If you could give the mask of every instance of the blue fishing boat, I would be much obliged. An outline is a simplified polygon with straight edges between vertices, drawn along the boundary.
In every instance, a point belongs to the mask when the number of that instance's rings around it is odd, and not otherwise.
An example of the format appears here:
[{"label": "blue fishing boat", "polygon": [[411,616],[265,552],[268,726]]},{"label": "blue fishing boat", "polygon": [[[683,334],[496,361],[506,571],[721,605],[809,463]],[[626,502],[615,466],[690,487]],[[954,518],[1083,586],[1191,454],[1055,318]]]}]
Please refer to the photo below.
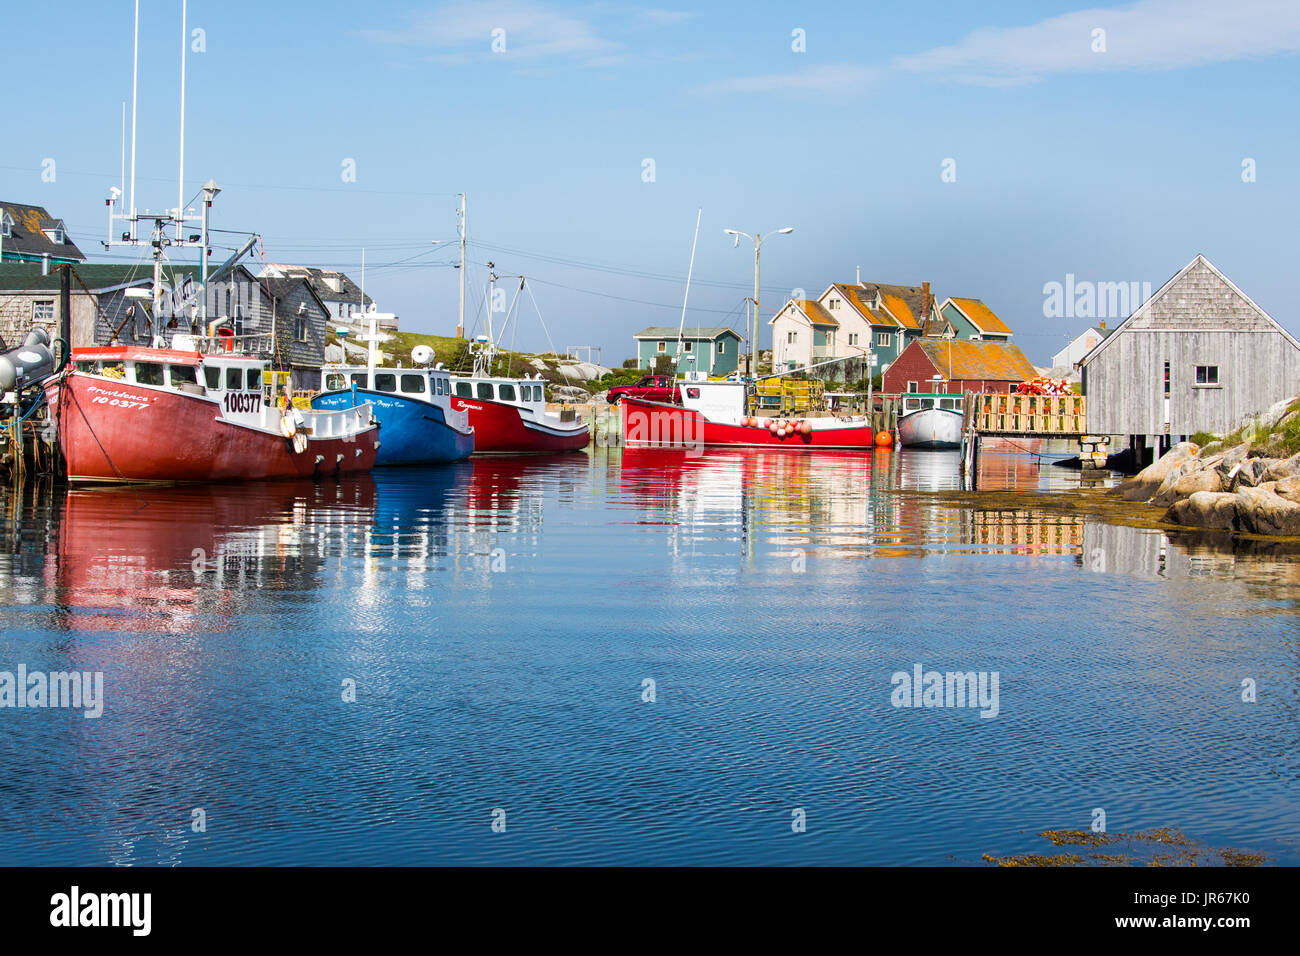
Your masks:
[{"label": "blue fishing boat", "polygon": [[[364,366],[328,365],[322,369],[322,390],[311,399],[312,409],[337,410],[368,403],[376,420],[380,423],[380,443],[375,465],[431,465],[464,460],[474,452],[474,435],[467,412],[452,408],[452,386],[449,373],[440,367],[376,368],[373,340],[370,363]],[[432,352],[422,345],[412,352],[417,365],[432,360]]]}]

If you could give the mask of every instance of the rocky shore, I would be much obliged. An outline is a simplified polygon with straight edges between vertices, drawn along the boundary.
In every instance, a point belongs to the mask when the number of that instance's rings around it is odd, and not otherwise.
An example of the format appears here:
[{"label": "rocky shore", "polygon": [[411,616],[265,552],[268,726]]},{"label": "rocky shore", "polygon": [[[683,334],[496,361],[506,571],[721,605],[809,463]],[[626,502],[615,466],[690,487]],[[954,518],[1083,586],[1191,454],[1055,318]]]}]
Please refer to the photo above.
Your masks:
[{"label": "rocky shore", "polygon": [[1181,526],[1273,536],[1300,536],[1300,453],[1286,458],[1269,457],[1246,441],[1230,448],[1207,452],[1193,442],[1176,444],[1165,456],[1112,491],[1130,501],[1144,501],[1167,508],[1163,521]]}]

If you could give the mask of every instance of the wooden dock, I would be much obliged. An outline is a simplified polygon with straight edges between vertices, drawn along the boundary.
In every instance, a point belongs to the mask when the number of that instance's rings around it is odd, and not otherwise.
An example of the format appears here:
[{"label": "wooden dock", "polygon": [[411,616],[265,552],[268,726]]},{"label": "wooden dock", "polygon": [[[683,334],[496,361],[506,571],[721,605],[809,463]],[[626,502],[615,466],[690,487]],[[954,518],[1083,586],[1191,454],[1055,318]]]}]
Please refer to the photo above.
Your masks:
[{"label": "wooden dock", "polygon": [[983,438],[1039,438],[1076,439],[1083,443],[1088,437],[1086,419],[1086,398],[1078,394],[1054,395],[1033,395],[1009,393],[968,393],[963,409],[961,464],[962,476],[968,487],[975,490],[981,442]]}]

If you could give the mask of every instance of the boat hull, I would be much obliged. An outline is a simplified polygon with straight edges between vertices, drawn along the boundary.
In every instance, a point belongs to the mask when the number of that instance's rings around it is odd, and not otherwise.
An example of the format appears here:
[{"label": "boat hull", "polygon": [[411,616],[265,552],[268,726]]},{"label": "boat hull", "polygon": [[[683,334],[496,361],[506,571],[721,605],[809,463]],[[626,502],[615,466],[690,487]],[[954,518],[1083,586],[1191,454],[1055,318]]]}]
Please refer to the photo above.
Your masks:
[{"label": "boat hull", "polygon": [[312,408],[320,410],[343,410],[364,402],[372,405],[374,415],[381,427],[381,442],[375,465],[382,466],[438,464],[459,461],[469,457],[475,449],[475,434],[473,430],[461,431],[448,423],[441,407],[427,402],[409,399],[390,393],[358,389],[352,390],[320,393],[312,398]]},{"label": "boat hull", "polygon": [[712,421],[695,409],[627,397],[621,400],[624,445],[630,448],[670,448],[677,449],[708,446],[724,446],[781,450],[864,449],[874,448],[874,432],[869,423],[849,423],[825,419],[811,419],[816,427],[808,434],[795,433],[780,438],[764,426],[748,426]]},{"label": "boat hull", "polygon": [[526,419],[519,408],[506,403],[452,396],[451,401],[453,409],[465,411],[474,432],[474,454],[543,454],[579,450],[586,447],[590,439],[589,427],[584,424],[571,428],[558,428]]},{"label": "boat hull", "polygon": [[962,417],[960,413],[944,409],[926,408],[905,415],[899,418],[897,426],[900,444],[906,447],[931,448],[960,448]]},{"label": "boat hull", "polygon": [[378,445],[378,431],[373,425],[347,437],[308,439],[304,452],[295,452],[293,442],[280,434],[222,420],[220,405],[201,396],[119,383],[73,372],[46,385],[46,396],[55,416],[59,444],[71,483],[197,482],[311,477],[368,472],[374,466]]}]

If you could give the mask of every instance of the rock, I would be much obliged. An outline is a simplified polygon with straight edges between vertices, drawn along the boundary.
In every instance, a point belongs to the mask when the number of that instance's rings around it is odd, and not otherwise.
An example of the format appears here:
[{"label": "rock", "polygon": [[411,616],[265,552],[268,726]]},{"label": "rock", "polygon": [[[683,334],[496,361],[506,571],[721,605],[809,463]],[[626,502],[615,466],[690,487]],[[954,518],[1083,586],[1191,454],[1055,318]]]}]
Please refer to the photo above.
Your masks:
[{"label": "rock", "polygon": [[1268,473],[1273,466],[1280,463],[1278,459],[1262,458],[1248,458],[1241,465],[1235,479],[1236,487],[1255,487],[1267,480]]},{"label": "rock", "polygon": [[1263,488],[1245,487],[1235,495],[1238,530],[1264,535],[1300,535],[1300,504]]},{"label": "rock", "polygon": [[1278,461],[1266,470],[1265,479],[1275,481],[1289,477],[1300,476],[1300,452],[1288,458]]},{"label": "rock", "polygon": [[545,362],[538,358],[533,358],[529,360],[529,364],[534,368],[538,370],[545,370],[547,366]]},{"label": "rock", "polygon": [[550,388],[550,396],[552,401],[565,402],[587,402],[590,397],[590,393],[579,387],[567,385],[555,385]]},{"label": "rock", "polygon": [[1237,526],[1238,495],[1222,492],[1199,491],[1184,499],[1175,502],[1166,512],[1163,521],[1193,527],[1226,530],[1235,530]]},{"label": "rock", "polygon": [[1171,470],[1200,455],[1200,447],[1193,442],[1183,442],[1173,446],[1167,454],[1140,472],[1133,478],[1119,485],[1116,490],[1126,501],[1148,500],[1160,487]]},{"label": "rock", "polygon": [[1249,443],[1243,442],[1222,453],[1222,459],[1217,466],[1226,486],[1233,468],[1245,461],[1250,449]]},{"label": "rock", "polygon": [[1154,504],[1167,504],[1177,500],[1187,498],[1198,492],[1220,492],[1224,490],[1221,476],[1215,468],[1210,467],[1194,471],[1184,475],[1177,479],[1169,490],[1169,497],[1167,501],[1159,500],[1159,495],[1151,502]]},{"label": "rock", "polygon": [[1300,476],[1283,477],[1274,483],[1274,493],[1288,500],[1300,503]]}]

